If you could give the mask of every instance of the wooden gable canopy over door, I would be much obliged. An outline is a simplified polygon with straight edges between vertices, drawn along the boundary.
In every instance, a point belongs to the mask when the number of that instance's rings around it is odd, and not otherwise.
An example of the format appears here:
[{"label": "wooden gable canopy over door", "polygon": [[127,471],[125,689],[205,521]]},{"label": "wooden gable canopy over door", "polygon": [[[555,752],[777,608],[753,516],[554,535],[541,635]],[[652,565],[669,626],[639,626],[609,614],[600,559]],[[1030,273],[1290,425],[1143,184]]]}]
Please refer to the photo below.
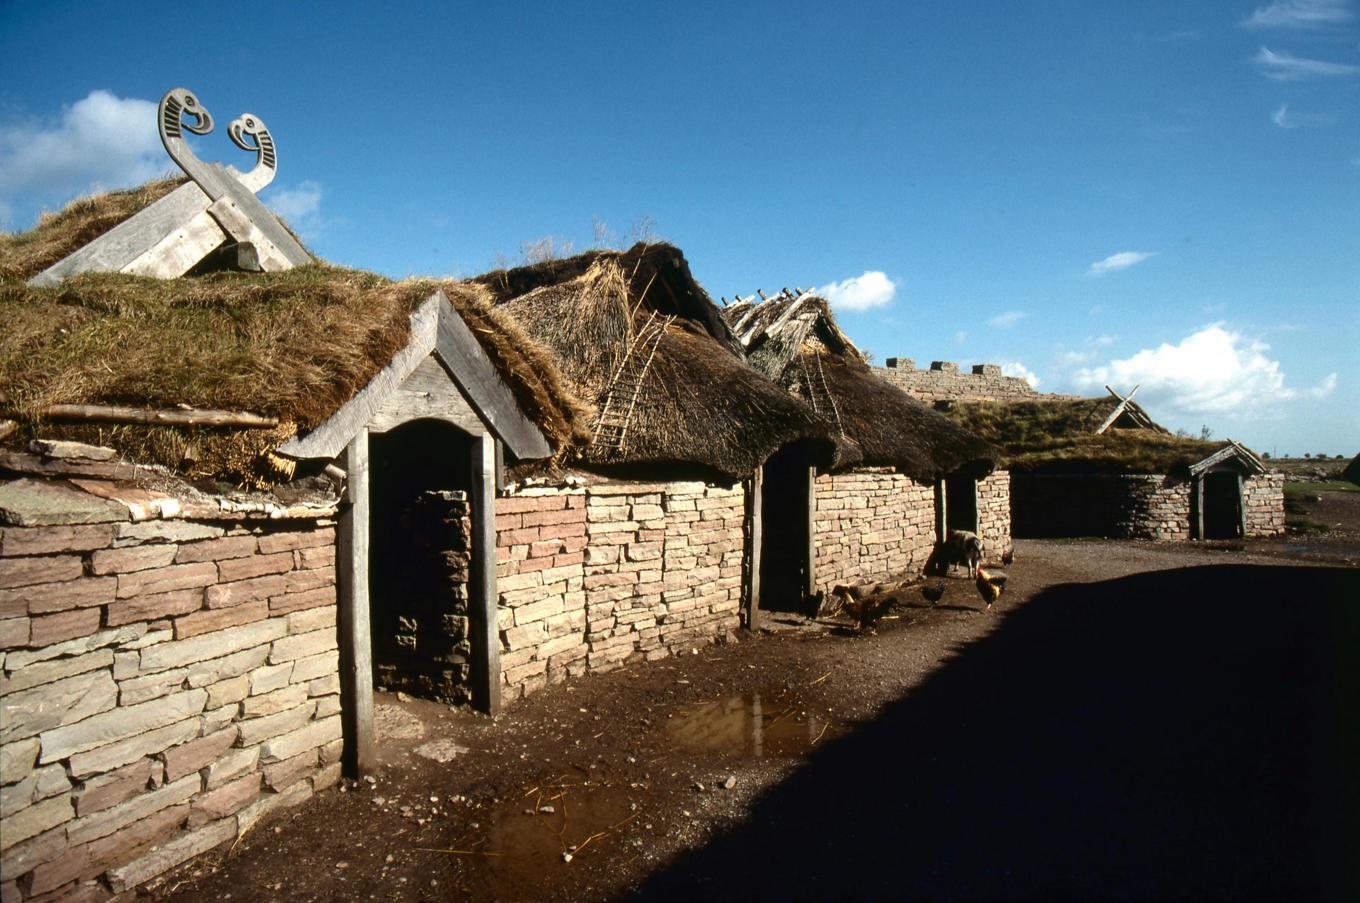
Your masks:
[{"label": "wooden gable canopy over door", "polygon": [[347,770],[354,775],[371,768],[375,758],[372,716],[372,645],[369,618],[370,509],[369,432],[386,432],[414,420],[443,420],[474,437],[469,478],[471,502],[471,559],[469,564],[468,611],[472,639],[471,690],[475,706],[495,715],[501,707],[494,520],[498,448],[501,444],[520,461],[546,458],[553,452],[543,433],[521,408],[512,391],[445,294],[437,290],[411,314],[410,340],[365,387],[318,428],[283,445],[278,451],[291,457],[328,460],[341,456],[346,474],[346,506],[340,515],[338,577]]}]

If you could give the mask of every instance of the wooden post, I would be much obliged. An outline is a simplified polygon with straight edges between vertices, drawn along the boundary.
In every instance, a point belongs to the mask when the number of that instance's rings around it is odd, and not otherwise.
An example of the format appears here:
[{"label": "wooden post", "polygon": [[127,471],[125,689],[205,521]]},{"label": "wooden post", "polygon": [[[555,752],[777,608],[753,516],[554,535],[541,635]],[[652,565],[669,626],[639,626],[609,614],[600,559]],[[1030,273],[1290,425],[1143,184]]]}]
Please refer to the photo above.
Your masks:
[{"label": "wooden post", "polygon": [[980,500],[979,495],[978,479],[971,479],[971,484],[973,500],[974,519],[973,526],[973,532],[982,540]]},{"label": "wooden post", "polygon": [[747,611],[746,626],[749,631],[759,630],[760,610],[761,565],[763,554],[763,522],[762,513],[764,464],[756,468],[750,481],[747,496],[747,514],[750,527],[748,548],[749,564],[747,576],[746,599]]},{"label": "wooden post", "polygon": [[806,544],[806,560],[804,594],[810,598],[816,591],[816,548],[815,517],[817,508],[816,501],[816,482],[817,470],[814,466],[807,469]]},{"label": "wooden post", "polygon": [[1196,517],[1195,524],[1196,534],[1195,538],[1199,540],[1205,540],[1205,521],[1204,508],[1205,496],[1204,475],[1195,476],[1194,484]]},{"label": "wooden post", "polygon": [[469,609],[472,650],[472,693],[475,705],[482,711],[493,716],[501,712],[501,691],[500,644],[497,611],[497,576],[495,519],[496,439],[488,432],[475,438],[472,457],[472,557],[469,578]]},{"label": "wooden post", "polygon": [[357,778],[374,767],[376,760],[373,723],[372,656],[369,601],[369,538],[370,518],[368,432],[362,428],[343,451],[344,468],[347,474],[346,502],[339,515],[337,584],[339,638],[341,655],[342,705],[342,726],[345,739],[343,765],[348,776]]},{"label": "wooden post", "polygon": [[1246,505],[1243,475],[1239,472],[1236,477],[1237,491],[1237,499],[1239,526],[1239,538],[1245,539],[1247,535],[1246,512]]},{"label": "wooden post", "polygon": [[935,480],[935,522],[936,542],[943,542],[947,534],[947,494],[945,482],[943,478]]}]

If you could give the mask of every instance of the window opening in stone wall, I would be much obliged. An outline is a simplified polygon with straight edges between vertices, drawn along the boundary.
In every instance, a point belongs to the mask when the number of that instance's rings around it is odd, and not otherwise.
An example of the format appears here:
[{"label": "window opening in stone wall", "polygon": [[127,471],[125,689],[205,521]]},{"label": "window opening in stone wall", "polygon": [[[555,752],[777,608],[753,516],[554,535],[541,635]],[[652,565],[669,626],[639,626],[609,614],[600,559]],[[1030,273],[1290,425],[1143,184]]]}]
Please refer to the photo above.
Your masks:
[{"label": "window opening in stone wall", "polygon": [[956,476],[945,479],[946,531],[959,530],[978,533],[977,480],[968,477]]},{"label": "window opening in stone wall", "polygon": [[469,702],[471,645],[469,633],[470,480],[473,437],[442,421],[418,420],[371,438],[370,611],[375,686],[451,703]]}]

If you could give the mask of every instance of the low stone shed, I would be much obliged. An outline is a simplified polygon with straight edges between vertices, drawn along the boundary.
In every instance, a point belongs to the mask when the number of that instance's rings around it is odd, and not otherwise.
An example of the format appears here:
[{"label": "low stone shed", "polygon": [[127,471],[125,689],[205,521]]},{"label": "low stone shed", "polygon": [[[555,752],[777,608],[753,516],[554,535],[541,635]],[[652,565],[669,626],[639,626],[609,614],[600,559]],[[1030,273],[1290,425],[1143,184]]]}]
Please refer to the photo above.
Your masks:
[{"label": "low stone shed", "polygon": [[[810,292],[782,292],[773,298],[739,300],[722,311],[754,367],[814,409],[840,441],[838,457],[830,466],[820,466],[783,454],[765,463],[759,484],[763,502],[765,548],[772,553],[762,571],[761,603],[772,608],[801,606],[803,597],[837,586],[920,572],[937,542],[950,528],[977,532],[987,554],[998,559],[1010,550],[1009,474],[995,468],[999,451],[875,375],[862,354],[837,325],[826,301]],[[789,556],[787,549],[805,550],[798,556]],[[790,557],[800,566],[796,569],[786,566]],[[802,585],[791,584],[801,573]]]},{"label": "low stone shed", "polygon": [[1012,477],[1012,506],[1015,535],[1021,537],[1097,536],[1164,540],[1221,539],[1277,535],[1284,532],[1283,474],[1270,471],[1252,451],[1234,441],[1212,441],[1175,436],[1152,420],[1138,403],[1112,392],[1109,397],[1088,399],[1051,396],[1016,402],[958,402],[948,415],[1003,448]]}]

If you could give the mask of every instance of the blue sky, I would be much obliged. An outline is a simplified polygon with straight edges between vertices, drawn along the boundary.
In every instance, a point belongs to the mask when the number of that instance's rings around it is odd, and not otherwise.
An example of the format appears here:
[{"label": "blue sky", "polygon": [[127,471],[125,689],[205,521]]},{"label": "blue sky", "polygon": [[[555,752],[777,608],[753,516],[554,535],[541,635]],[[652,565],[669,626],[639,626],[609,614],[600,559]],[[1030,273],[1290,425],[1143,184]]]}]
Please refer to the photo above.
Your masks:
[{"label": "blue sky", "polygon": [[262,7],[177,3],[0,2],[0,223],[15,230],[91,188],[130,185],[168,169],[150,111],[166,88],[188,86],[216,116],[219,130],[196,143],[200,157],[245,163],[226,139],[224,123],[248,110],[268,122],[279,146],[280,176],[262,197],[291,220],[323,258],[390,274],[471,275],[519,257],[529,241],[579,249],[649,233],[678,244],[714,297],[791,286],[825,287],[851,337],[877,355],[997,363],[1037,378],[1040,390],[1089,393],[1141,384],[1139,399],[1167,426],[1236,437],[1263,452],[1353,454],[1360,448],[1360,17],[1357,0],[1135,3],[998,3],[772,4],[389,4],[284,4]]}]

